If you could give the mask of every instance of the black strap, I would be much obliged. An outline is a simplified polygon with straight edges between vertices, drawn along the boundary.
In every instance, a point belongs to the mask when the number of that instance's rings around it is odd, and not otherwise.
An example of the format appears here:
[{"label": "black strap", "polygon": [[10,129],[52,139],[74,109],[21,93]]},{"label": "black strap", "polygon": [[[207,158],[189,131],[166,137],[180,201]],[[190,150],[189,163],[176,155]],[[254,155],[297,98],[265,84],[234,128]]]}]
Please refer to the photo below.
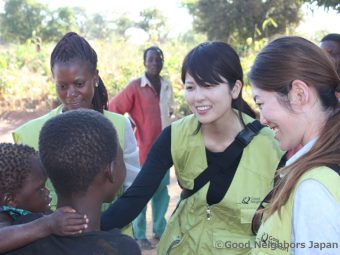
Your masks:
[{"label": "black strap", "polygon": [[331,164],[327,166],[332,169],[337,173],[340,175],[340,166],[335,164]]},{"label": "black strap", "polygon": [[194,188],[191,190],[185,189],[183,188],[181,195],[181,200],[185,199],[191,196],[201,189],[205,184],[209,182],[214,175],[223,169],[228,169],[242,152],[245,147],[250,143],[254,136],[256,136],[263,127],[257,119],[251,123],[247,124],[245,128],[237,135],[235,139],[232,143],[228,148],[229,151],[228,156],[229,156],[227,161],[219,162],[219,161],[211,163],[200,175],[195,178],[194,183]]}]

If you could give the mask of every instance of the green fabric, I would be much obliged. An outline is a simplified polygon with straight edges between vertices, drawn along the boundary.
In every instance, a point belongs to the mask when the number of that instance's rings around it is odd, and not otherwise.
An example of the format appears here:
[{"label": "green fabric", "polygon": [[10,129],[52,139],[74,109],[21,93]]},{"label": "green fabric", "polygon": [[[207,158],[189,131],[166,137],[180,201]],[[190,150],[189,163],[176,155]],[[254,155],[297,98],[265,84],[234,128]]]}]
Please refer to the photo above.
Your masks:
[{"label": "green fabric", "polygon": [[16,220],[18,217],[23,216],[30,214],[31,214],[31,212],[27,210],[23,209],[16,208],[4,205],[2,206],[0,206],[0,213],[6,213],[14,220]]},{"label": "green fabric", "polygon": [[[17,128],[12,134],[15,143],[20,143],[25,144],[32,147],[37,150],[38,150],[39,137],[40,131],[45,123],[50,119],[62,113],[63,105],[60,106],[48,113],[36,119],[30,121]],[[121,115],[112,112],[104,111],[104,116],[108,118],[112,122],[116,129],[120,145],[124,148],[124,140],[125,122],[125,118]],[[56,209],[57,197],[53,186],[50,180],[48,178],[47,185],[46,185],[50,191],[50,194],[52,198],[51,205],[51,209],[54,210]],[[109,206],[107,205],[103,205],[103,210]]]},{"label": "green fabric", "polygon": [[[252,252],[253,255],[261,255],[265,254],[272,255],[286,255],[291,254],[292,226],[292,220],[294,200],[296,190],[301,182],[308,179],[312,179],[319,182],[327,188],[327,189],[340,205],[340,191],[339,187],[340,181],[340,176],[330,168],[324,166],[322,167],[318,167],[311,170],[302,175],[289,197],[288,201],[281,208],[281,212],[280,217],[277,211],[267,219],[261,226],[256,237],[256,245]],[[305,244],[307,248],[310,244]]]},{"label": "green fabric", "polygon": [[[35,119],[27,122],[13,131],[12,136],[15,143],[22,143],[30,146],[37,150],[38,150],[38,146],[40,130],[47,121],[48,120],[62,113],[63,105],[61,105],[56,108],[45,115]],[[125,122],[125,118],[121,115],[112,112],[104,111],[104,115],[113,123],[117,131],[119,141],[122,148],[124,148],[124,140]]]},{"label": "green fabric", "polygon": [[[259,204],[272,187],[273,179],[276,168],[283,154],[280,150],[271,130],[264,127],[260,132],[244,150],[233,180],[229,189],[221,202],[210,207],[210,220],[207,216],[207,207],[206,196],[209,185],[208,183],[192,196],[182,201],[175,213],[170,219],[158,247],[158,254],[200,254],[204,255],[211,254],[246,254],[250,252],[250,247],[239,248],[243,245],[247,245],[255,239],[251,231],[251,220]],[[182,187],[189,189],[193,188],[194,180],[207,166],[205,147],[203,137],[200,131],[194,135],[198,122],[194,114],[172,123],[171,151],[177,178]],[[244,115],[246,124],[254,120],[248,116]],[[239,245],[236,249],[228,247],[235,244]]]}]

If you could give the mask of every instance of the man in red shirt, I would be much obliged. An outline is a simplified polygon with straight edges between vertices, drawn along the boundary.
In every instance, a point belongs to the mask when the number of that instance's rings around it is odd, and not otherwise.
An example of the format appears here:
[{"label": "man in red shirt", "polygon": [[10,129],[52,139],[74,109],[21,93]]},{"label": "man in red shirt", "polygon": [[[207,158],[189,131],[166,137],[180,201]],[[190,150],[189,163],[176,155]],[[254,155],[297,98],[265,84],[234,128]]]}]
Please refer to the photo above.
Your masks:
[{"label": "man in red shirt", "polygon": [[[136,128],[135,133],[139,149],[140,162],[142,166],[151,147],[163,129],[170,124],[170,117],[173,111],[174,107],[172,88],[169,82],[163,79],[160,75],[163,65],[164,60],[163,53],[158,47],[150,47],[144,51],[144,65],[146,70],[144,75],[137,79],[132,80],[126,87],[110,100],[109,105],[109,110],[115,112],[122,114],[128,113]],[[165,214],[168,208],[169,198],[167,187],[169,183],[169,172],[164,178],[158,189],[152,199],[152,215],[154,239],[159,240],[166,226]],[[145,235],[146,229],[146,207],[133,222],[133,227],[135,238],[142,249],[153,249],[152,245]]]}]

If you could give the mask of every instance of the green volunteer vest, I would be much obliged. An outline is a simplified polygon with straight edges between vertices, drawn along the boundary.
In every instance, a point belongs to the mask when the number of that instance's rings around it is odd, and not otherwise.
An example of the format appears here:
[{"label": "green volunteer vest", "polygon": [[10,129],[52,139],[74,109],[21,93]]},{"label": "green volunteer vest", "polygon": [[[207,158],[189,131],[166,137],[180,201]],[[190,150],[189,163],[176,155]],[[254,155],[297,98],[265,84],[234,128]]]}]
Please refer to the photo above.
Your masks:
[{"label": "green volunteer vest", "polygon": [[[221,202],[210,207],[210,218],[207,217],[208,206],[206,200],[206,196],[209,185],[208,183],[192,196],[182,201],[175,213],[170,219],[159,245],[157,254],[205,254],[247,254],[255,238],[251,231],[251,224],[252,218],[259,204],[272,187],[275,171],[283,153],[279,149],[278,145],[273,138],[273,134],[269,128],[263,128],[260,132],[244,150],[230,187]],[[171,129],[171,151],[177,178],[181,186],[188,189],[193,189],[194,180],[200,173],[206,169],[207,165],[204,141],[201,132],[194,134],[198,123],[197,119],[193,114],[173,123]],[[246,124],[253,121],[249,116],[243,115]]]},{"label": "green volunteer vest", "polygon": [[[36,119],[30,121],[17,128],[12,134],[15,143],[20,143],[25,144],[32,147],[37,150],[38,150],[39,137],[40,131],[45,123],[50,119],[62,113],[63,105],[60,105],[55,109],[48,113]],[[104,110],[104,116],[108,118],[112,123],[116,129],[119,142],[124,151],[125,124],[125,117],[119,114],[107,111]],[[51,197],[52,197],[51,206],[52,210],[55,210],[57,201],[57,197],[53,186],[49,179],[46,186],[49,188]],[[103,203],[102,207],[102,211],[106,210],[110,205],[110,203]],[[132,228],[124,233],[126,233],[132,236]],[[117,197],[123,193],[123,187],[118,192]]]},{"label": "green volunteer vest", "polygon": [[[60,105],[55,109],[45,115],[42,116],[33,120],[29,121],[16,129],[14,131],[12,134],[14,142],[17,143],[22,143],[32,147],[37,150],[38,150],[39,137],[40,131],[43,126],[48,120],[57,115],[62,113],[63,105]],[[123,116],[115,113],[106,111],[104,109],[104,116],[108,118],[112,122],[115,127],[117,131],[119,142],[122,148],[124,148],[124,138],[125,124],[125,120]]]},{"label": "green volunteer vest", "polygon": [[261,255],[265,254],[272,255],[286,255],[291,254],[291,248],[306,248],[310,247],[310,243],[302,244],[292,243],[292,226],[293,222],[292,220],[294,200],[296,189],[303,180],[312,179],[317,181],[324,185],[336,200],[339,205],[340,203],[340,191],[339,187],[340,183],[340,176],[330,168],[324,166],[315,168],[305,173],[300,179],[289,197],[288,201],[281,208],[281,212],[280,217],[277,211],[265,221],[261,226],[256,237],[256,240],[252,254]]}]

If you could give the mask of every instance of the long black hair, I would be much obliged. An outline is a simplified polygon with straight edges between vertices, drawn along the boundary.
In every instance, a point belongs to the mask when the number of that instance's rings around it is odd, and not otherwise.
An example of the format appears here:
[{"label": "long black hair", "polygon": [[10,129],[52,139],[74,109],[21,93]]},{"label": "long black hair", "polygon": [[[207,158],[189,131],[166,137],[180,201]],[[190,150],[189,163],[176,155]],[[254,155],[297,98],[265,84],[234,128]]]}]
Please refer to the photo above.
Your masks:
[{"label": "long black hair", "polygon": [[[55,47],[51,54],[50,62],[51,72],[57,63],[66,63],[72,60],[81,60],[86,62],[89,66],[89,70],[93,75],[97,69],[97,55],[95,51],[91,46],[85,39],[74,32],[69,32],[62,37]],[[99,75],[98,78],[98,83],[95,88],[93,99],[92,98],[93,109],[99,112],[103,113],[103,109],[108,110],[108,94],[105,86]]]}]

